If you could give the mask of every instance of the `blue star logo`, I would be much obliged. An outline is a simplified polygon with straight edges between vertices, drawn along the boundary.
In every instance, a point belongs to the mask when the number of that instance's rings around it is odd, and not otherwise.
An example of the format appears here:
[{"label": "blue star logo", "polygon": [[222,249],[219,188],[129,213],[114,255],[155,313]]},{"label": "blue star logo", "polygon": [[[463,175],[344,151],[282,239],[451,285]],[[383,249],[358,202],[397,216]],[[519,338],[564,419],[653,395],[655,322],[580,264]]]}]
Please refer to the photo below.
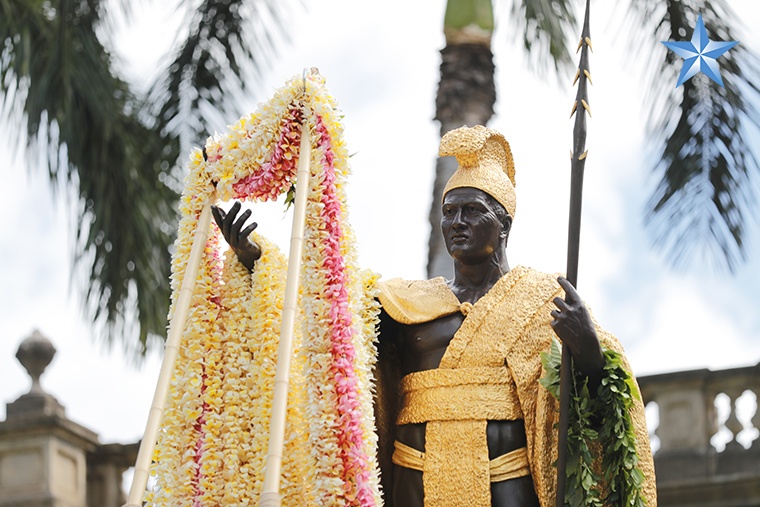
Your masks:
[{"label": "blue star logo", "polygon": [[718,41],[711,41],[708,37],[701,14],[699,15],[696,27],[690,42],[662,42],[666,47],[684,59],[683,67],[676,86],[676,88],[699,72],[703,73],[722,87],[724,86],[716,59],[726,52],[738,43],[737,41],[724,42]]}]

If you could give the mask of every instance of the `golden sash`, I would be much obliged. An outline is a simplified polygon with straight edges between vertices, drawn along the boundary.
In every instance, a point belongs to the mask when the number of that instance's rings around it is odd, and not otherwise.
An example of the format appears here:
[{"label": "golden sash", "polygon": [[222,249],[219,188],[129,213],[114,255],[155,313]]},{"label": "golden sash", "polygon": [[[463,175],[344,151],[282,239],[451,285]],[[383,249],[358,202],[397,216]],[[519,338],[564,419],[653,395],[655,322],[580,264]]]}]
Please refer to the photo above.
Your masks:
[{"label": "golden sash", "polygon": [[[530,471],[527,456],[527,448],[523,447],[502,455],[489,461],[490,478],[490,482],[498,482],[530,475]],[[420,471],[424,470],[425,453],[406,445],[398,441],[394,441],[395,448],[392,461],[396,465]]]}]

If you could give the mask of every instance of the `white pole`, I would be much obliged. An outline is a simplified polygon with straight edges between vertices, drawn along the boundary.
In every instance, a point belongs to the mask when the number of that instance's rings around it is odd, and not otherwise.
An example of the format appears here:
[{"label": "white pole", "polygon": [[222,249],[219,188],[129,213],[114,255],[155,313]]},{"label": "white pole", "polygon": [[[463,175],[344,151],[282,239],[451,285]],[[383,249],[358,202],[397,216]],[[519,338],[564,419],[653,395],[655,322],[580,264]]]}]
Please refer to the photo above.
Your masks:
[{"label": "white pole", "polygon": [[149,475],[149,468],[152,460],[158,434],[159,427],[164,410],[186,321],[188,314],[199,267],[210,231],[211,219],[210,205],[216,200],[214,192],[201,212],[177,301],[170,325],[162,364],[144,435],[138,452],[133,479],[125,507],[141,507]]},{"label": "white pole", "polygon": [[307,198],[309,190],[311,144],[308,126],[303,123],[300,144],[294,214],[292,227],[288,268],[280,338],[274,385],[268,452],[266,461],[264,481],[259,504],[260,507],[278,507],[282,504],[279,492],[289,380],[290,363],[293,335],[295,322],[300,271]]}]

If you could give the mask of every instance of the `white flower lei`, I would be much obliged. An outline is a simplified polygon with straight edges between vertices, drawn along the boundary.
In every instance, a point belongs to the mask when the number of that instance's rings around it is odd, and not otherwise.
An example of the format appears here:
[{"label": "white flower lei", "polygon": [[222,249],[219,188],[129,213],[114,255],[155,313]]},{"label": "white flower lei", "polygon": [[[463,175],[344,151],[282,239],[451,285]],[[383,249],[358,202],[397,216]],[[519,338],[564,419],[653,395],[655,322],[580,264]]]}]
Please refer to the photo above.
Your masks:
[{"label": "white flower lei", "polygon": [[[173,264],[173,303],[183,276],[200,210],[215,196],[219,199],[268,200],[288,191],[294,182],[301,126],[311,131],[312,158],[301,288],[303,335],[295,338],[282,483],[283,505],[381,505],[372,404],[373,381],[371,371],[377,356],[374,343],[379,305],[375,300],[374,275],[358,272],[354,237],[347,220],[345,178],[349,173],[348,158],[336,103],[326,90],[323,77],[312,73],[304,79],[294,77],[253,115],[243,117],[223,135],[208,139],[204,150],[196,149],[190,156],[190,169],[181,203],[182,216]],[[157,485],[148,497],[149,504],[163,506],[248,505],[258,500],[262,483],[285,278],[285,259],[272,243],[257,235],[263,254],[251,276],[231,253],[221,260],[219,234],[215,226],[201,264],[152,470]]]}]

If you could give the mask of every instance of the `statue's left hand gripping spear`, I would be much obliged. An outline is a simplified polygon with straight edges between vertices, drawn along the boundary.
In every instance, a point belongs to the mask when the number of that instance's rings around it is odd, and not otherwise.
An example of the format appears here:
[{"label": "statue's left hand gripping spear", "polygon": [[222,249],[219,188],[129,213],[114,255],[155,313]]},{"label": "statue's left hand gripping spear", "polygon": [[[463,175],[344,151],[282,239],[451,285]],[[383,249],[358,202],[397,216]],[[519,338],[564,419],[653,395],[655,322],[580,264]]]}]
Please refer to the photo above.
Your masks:
[{"label": "statue's left hand gripping spear", "polygon": [[[589,50],[593,51],[590,35],[589,14],[590,0],[587,0],[581,38],[577,48],[581,52],[578,68],[572,85],[578,84],[576,98],[571,109],[571,118],[575,113],[575,120],[573,132],[573,148],[571,154],[571,181],[566,278],[577,288],[577,280],[582,200],[583,175],[588,151],[585,150],[586,140],[586,112],[591,118],[591,112],[588,100],[588,85],[593,84],[589,68]],[[558,447],[558,471],[556,495],[556,507],[563,507],[566,479],[568,429],[572,362],[568,346],[563,344],[560,386],[560,413]]]}]

